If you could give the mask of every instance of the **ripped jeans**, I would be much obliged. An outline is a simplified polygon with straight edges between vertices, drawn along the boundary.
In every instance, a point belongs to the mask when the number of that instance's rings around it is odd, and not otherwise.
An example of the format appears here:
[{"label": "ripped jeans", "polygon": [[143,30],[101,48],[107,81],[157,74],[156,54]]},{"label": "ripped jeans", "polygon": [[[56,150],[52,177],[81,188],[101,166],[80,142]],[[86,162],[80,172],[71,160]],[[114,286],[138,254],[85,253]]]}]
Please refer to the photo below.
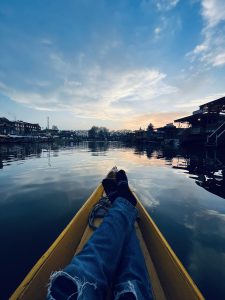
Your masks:
[{"label": "ripped jeans", "polygon": [[109,288],[114,292],[114,300],[124,299],[135,300],[148,300],[153,299],[150,282],[143,255],[136,234],[134,224],[137,217],[137,209],[124,198],[118,197],[115,201],[99,227],[95,231],[81,252],[73,257],[72,261],[61,271],[56,272],[51,275],[47,298],[49,300],[106,300]]}]

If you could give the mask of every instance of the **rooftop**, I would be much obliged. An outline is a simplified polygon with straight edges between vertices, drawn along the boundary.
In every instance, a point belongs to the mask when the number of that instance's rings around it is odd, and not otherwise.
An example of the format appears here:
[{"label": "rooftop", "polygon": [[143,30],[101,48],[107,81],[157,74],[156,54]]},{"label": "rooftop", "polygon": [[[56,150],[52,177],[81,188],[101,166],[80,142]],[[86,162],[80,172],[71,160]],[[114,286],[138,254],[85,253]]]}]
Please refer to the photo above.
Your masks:
[{"label": "rooftop", "polygon": [[219,99],[208,102],[200,106],[200,109],[202,109],[206,107],[211,108],[213,107],[217,107],[222,109],[224,107],[225,109],[225,97],[221,97],[223,98],[219,98]]},{"label": "rooftop", "polygon": [[212,113],[225,113],[225,97],[224,97],[208,102],[199,106],[199,110],[193,112],[193,114],[188,116],[184,117],[174,120],[174,122],[178,122],[182,123],[187,122],[191,123],[192,122],[198,121],[199,118],[203,118],[201,117],[204,116],[208,115]]},{"label": "rooftop", "polygon": [[195,114],[184,117],[174,120],[174,122],[179,122],[181,123],[186,122],[190,122],[197,121],[202,115],[202,113],[197,113],[199,114]]}]

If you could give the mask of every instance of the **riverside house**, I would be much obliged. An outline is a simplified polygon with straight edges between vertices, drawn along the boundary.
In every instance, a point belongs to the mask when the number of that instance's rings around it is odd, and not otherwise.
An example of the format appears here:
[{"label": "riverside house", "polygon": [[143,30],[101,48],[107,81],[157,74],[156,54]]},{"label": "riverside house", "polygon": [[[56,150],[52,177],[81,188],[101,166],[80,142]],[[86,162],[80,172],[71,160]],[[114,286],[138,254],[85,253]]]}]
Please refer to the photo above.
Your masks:
[{"label": "riverside house", "polygon": [[38,135],[41,130],[41,127],[37,124],[29,123],[21,121],[11,121],[4,117],[0,118],[0,135],[9,135],[28,136],[33,136]]},{"label": "riverside house", "polygon": [[191,115],[177,119],[174,122],[181,124],[182,123],[187,125],[185,130],[183,132],[181,138],[181,143],[188,145],[194,144],[210,146],[218,147],[224,145],[225,141],[225,97],[223,97],[218,99],[204,104],[200,106],[198,110],[194,111]]}]

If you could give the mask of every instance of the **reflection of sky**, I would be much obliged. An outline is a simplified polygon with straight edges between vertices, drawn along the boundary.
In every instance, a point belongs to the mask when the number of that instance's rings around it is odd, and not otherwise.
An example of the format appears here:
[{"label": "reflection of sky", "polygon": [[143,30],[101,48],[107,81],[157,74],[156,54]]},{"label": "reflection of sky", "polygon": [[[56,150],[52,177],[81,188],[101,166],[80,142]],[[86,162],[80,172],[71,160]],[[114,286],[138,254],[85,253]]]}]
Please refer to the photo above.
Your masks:
[{"label": "reflection of sky", "polygon": [[[0,205],[0,238],[5,241],[1,246],[0,263],[4,274],[5,290],[2,294],[15,287],[38,258],[45,251],[111,167],[115,165],[126,170],[128,174],[131,186],[137,194],[179,257],[208,299],[220,299],[224,293],[223,284],[225,277],[225,225],[225,207],[223,199],[208,192],[200,187],[181,170],[177,170],[168,166],[168,162],[177,162],[176,152],[169,159],[169,153],[165,158],[160,150],[129,148],[122,147],[120,144],[84,143],[79,146],[49,150],[47,146],[43,151],[36,149],[19,149],[15,152],[5,151],[3,157],[3,168],[0,172],[0,188],[1,192]],[[23,156],[23,160],[17,160],[16,155],[22,151],[27,154]],[[8,282],[13,282],[13,286],[7,286]],[[15,249],[18,249],[15,257]],[[36,160],[37,154],[40,158]]]}]

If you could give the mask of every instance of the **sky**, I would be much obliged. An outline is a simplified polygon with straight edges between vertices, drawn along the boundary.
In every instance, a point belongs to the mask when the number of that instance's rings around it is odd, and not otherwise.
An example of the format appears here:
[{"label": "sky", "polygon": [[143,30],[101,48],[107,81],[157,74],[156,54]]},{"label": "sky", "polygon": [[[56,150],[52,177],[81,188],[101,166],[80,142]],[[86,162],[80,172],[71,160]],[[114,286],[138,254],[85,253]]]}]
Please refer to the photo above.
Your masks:
[{"label": "sky", "polygon": [[131,129],[146,128],[150,121],[156,127],[171,123],[174,119],[185,116],[198,109],[199,105],[225,95],[225,0],[34,0],[0,0],[0,117],[38,123],[45,128],[47,124],[47,115],[50,120],[50,126],[57,125],[59,129],[88,129],[93,125],[106,127],[110,129]]}]

